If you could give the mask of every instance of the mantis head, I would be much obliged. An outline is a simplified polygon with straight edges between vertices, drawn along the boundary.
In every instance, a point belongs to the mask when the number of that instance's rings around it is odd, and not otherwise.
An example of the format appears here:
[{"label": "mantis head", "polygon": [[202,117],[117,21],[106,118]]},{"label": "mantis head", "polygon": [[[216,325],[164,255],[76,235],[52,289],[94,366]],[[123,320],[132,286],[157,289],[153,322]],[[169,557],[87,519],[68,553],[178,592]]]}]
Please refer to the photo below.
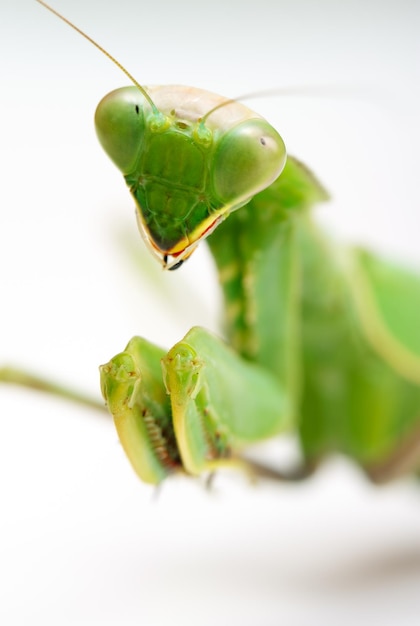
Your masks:
[{"label": "mantis head", "polygon": [[270,185],[281,173],[286,161],[286,151],[282,138],[266,120],[238,102],[202,90],[176,86],[145,89],[116,59],[89,36],[42,0],[36,0],[75,30],[111,60],[131,80],[132,86],[114,90],[102,99],[96,110],[95,123],[99,141],[110,158],[123,174],[137,205],[137,217],[140,230],[150,249],[168,270],[177,268],[189,257],[202,239],[206,237],[233,211],[244,205],[255,195]]},{"label": "mantis head", "polygon": [[[282,138],[268,122],[241,104],[199,89],[175,85],[148,88],[147,94],[134,86],[116,89],[102,99],[96,110],[95,123],[99,141],[110,158],[123,174],[136,202],[139,227],[147,244],[169,269],[179,266],[192,252],[200,241],[207,236],[233,211],[244,205],[255,195],[271,184],[280,174],[285,164],[286,152]],[[168,257],[173,257],[173,265],[168,264]]]}]

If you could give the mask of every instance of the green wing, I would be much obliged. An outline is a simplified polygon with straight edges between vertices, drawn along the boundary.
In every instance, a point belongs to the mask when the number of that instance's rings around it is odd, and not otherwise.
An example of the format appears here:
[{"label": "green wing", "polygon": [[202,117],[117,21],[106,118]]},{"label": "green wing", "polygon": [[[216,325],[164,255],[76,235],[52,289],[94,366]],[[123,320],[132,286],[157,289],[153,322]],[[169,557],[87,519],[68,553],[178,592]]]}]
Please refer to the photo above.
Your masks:
[{"label": "green wing", "polygon": [[[418,281],[414,275],[395,268],[367,253],[338,250],[307,220],[300,223],[300,254],[302,269],[302,361],[303,367],[300,414],[300,436],[305,456],[314,462],[334,451],[344,452],[367,468],[380,463],[391,456],[420,427],[420,386],[413,375],[416,370],[412,365],[418,358],[409,337],[416,332],[415,311],[409,308],[417,306],[419,290],[413,290]],[[400,328],[402,318],[412,320],[410,327]],[[381,342],[384,335],[389,343]]]},{"label": "green wing", "polygon": [[363,329],[368,340],[378,354],[403,377],[420,385],[420,275],[384,259],[380,258],[365,250],[355,249],[353,253],[353,292]]}]

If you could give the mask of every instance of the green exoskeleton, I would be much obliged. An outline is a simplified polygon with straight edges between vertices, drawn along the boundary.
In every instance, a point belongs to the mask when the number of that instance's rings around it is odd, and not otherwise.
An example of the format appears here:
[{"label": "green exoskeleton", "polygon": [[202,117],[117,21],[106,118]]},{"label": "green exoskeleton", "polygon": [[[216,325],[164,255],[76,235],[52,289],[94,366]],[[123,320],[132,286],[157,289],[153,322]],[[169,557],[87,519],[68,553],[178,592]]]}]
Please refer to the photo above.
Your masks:
[{"label": "green exoskeleton", "polygon": [[[293,475],[304,477],[332,452],[340,451],[353,459],[378,483],[420,468],[420,276],[361,249],[336,247],[318,228],[311,217],[312,206],[327,199],[325,190],[302,164],[287,155],[282,139],[267,121],[241,104],[198,89],[177,86],[144,88],[135,84],[112,92],[101,101],[96,111],[96,127],[101,144],[123,175],[135,200],[139,226],[147,243],[166,269],[178,268],[207,236],[224,296],[224,341],[197,326],[167,352],[139,337],[132,338],[124,350],[100,368],[102,393],[127,456],[140,478],[153,485],[180,471],[195,476],[229,465],[283,479],[282,470],[245,461],[246,446],[283,433],[296,433],[302,453],[302,464]],[[4,371],[3,378],[13,380],[15,374]]]}]

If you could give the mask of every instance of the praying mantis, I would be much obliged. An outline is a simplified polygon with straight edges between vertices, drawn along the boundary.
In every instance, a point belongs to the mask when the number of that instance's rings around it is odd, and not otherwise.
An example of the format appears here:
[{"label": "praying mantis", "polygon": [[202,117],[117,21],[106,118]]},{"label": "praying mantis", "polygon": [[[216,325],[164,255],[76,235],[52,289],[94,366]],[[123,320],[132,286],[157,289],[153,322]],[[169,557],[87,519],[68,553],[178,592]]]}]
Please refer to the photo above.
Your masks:
[{"label": "praying mantis", "polygon": [[[101,368],[101,389],[124,449],[135,471],[143,481],[156,485],[177,472],[197,476],[229,466],[276,479],[307,477],[333,451],[347,454],[377,483],[416,471],[420,465],[420,336],[417,320],[420,303],[420,276],[362,249],[338,247],[323,234],[311,218],[311,207],[329,197],[320,183],[300,162],[287,155],[281,137],[264,119],[241,104],[201,90],[176,86],[144,89],[129,75],[134,85],[114,91],[102,100],[96,111],[96,127],[100,143],[122,173],[136,202],[138,223],[146,243],[165,269],[182,271],[181,265],[190,257],[201,240],[206,239],[214,259],[224,297],[224,341],[197,326],[168,351],[135,336],[122,351]],[[283,434],[296,433],[302,453],[302,465],[290,473],[245,459],[248,445]],[[18,381],[18,373],[2,370],[3,380]],[[34,385],[63,394],[46,382],[32,381]],[[22,374],[20,383],[31,384]]]}]

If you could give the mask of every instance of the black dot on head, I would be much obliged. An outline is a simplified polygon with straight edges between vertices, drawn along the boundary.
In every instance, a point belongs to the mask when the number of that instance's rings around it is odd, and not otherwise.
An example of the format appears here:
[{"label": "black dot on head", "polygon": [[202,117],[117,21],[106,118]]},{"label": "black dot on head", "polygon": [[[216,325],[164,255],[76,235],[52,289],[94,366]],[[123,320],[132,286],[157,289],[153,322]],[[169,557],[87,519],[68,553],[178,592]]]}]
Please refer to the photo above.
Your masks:
[{"label": "black dot on head", "polygon": [[260,139],[260,143],[264,146],[266,145],[266,141],[264,137],[261,137]]},{"label": "black dot on head", "polygon": [[135,109],[137,116],[139,113],[139,107],[136,103],[135,108]]}]

